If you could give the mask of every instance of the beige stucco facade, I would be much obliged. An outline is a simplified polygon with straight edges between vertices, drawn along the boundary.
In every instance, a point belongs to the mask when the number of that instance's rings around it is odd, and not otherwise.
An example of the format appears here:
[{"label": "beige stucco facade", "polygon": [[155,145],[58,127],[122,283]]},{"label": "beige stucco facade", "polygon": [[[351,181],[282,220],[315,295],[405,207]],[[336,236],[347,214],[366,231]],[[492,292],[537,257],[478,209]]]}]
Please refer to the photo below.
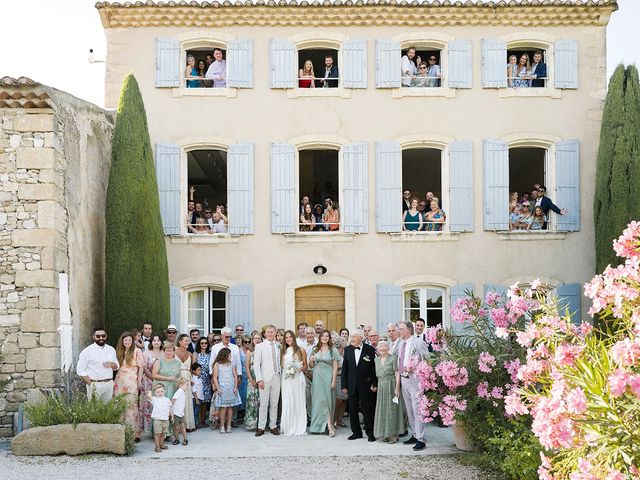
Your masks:
[{"label": "beige stucco facade", "polygon": [[[180,327],[186,328],[186,289],[197,286],[229,287],[249,282],[253,287],[253,326],[271,323],[291,329],[295,321],[295,288],[325,283],[345,287],[345,326],[376,323],[376,287],[379,283],[401,286],[434,285],[448,288],[470,282],[480,294],[485,284],[509,285],[541,278],[552,286],[588,281],[593,274],[595,261],[592,209],[596,159],[602,109],[606,92],[605,25],[616,3],[604,2],[598,6],[583,6],[578,10],[530,6],[514,12],[497,9],[488,18],[486,8],[450,7],[459,20],[425,25],[405,23],[389,8],[390,21],[357,21],[357,9],[348,22],[337,7],[321,7],[327,17],[319,17],[316,26],[275,21],[266,8],[246,7],[242,15],[256,12],[252,21],[226,27],[215,22],[193,26],[185,6],[180,16],[172,17],[172,9],[100,9],[107,35],[106,108],[116,106],[123,75],[135,73],[144,98],[152,143],[177,144],[185,151],[195,145],[225,148],[234,143],[252,143],[254,148],[254,188],[255,234],[218,237],[166,236],[171,284],[181,288]],[[337,146],[364,141],[368,146],[368,233],[307,235],[270,233],[270,142]],[[473,161],[473,232],[424,235],[376,233],[375,141],[396,141],[404,147],[426,146],[443,149],[443,172],[448,168],[448,145],[459,140],[471,140]],[[519,235],[483,230],[483,139],[501,139],[510,145],[548,147],[547,183],[550,198],[555,200],[555,143],[576,138],[580,143],[580,231]],[[365,39],[367,44],[367,89],[272,89],[269,80],[269,41],[274,38],[286,38],[301,46],[340,44],[347,39]],[[253,89],[221,89],[156,88],[155,84],[155,38],[179,39],[182,48],[220,44],[238,37],[253,40]],[[377,39],[394,39],[406,47],[411,44],[443,45],[442,63],[446,73],[446,45],[450,40],[465,39],[472,41],[472,89],[441,88],[409,95],[404,90],[376,88],[376,55],[374,46]],[[553,79],[553,44],[562,39],[574,39],[578,44],[579,85],[577,89],[527,89],[519,91],[481,87],[482,39],[504,39],[507,43],[545,48]],[[187,205],[186,156],[183,151],[181,199]],[[319,263],[329,269],[325,276],[315,275],[312,270]],[[233,7],[219,8],[221,19],[228,18]],[[144,21],[157,13],[155,25]],[[448,188],[446,174],[442,180],[443,192]],[[447,193],[443,193],[445,209],[448,204]],[[537,19],[529,24],[523,18]]]}]

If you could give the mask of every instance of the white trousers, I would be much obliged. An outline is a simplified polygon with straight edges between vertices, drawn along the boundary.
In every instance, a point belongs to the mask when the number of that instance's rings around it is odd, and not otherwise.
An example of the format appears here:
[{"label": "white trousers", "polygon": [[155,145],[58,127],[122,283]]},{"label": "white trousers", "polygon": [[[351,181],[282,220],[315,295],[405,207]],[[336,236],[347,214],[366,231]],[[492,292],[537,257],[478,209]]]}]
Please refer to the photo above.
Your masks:
[{"label": "white trousers", "polygon": [[94,391],[100,400],[105,403],[109,402],[113,398],[114,384],[113,380],[108,382],[92,382],[90,385],[86,385],[87,395],[89,399]]},{"label": "white trousers", "polygon": [[418,379],[413,374],[409,378],[401,377],[401,388],[403,399],[404,399],[409,426],[409,435],[414,437],[419,441],[425,442],[424,435],[424,425],[419,412],[420,391]]},{"label": "white trousers", "polygon": [[280,375],[274,375],[269,382],[264,382],[264,389],[259,390],[259,399],[260,403],[258,421],[258,428],[265,431],[268,414],[270,423],[269,428],[273,429],[277,427],[278,411],[278,404],[280,395],[281,379]]}]

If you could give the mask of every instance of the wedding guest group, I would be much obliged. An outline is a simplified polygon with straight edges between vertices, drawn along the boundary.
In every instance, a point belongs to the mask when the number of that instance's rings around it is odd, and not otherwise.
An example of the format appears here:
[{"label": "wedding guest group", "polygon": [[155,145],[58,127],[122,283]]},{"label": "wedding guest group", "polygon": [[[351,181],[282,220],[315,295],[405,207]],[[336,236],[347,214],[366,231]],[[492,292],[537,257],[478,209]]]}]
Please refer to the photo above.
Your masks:
[{"label": "wedding guest group", "polygon": [[403,443],[421,451],[426,446],[425,425],[419,413],[421,393],[417,379],[409,366],[415,358],[426,358],[430,353],[423,319],[418,319],[415,324],[409,321],[389,324],[382,335],[369,325],[361,325],[353,331],[343,328],[338,332],[326,329],[323,320],[316,320],[312,327],[303,321],[293,330],[280,331],[270,323],[245,335],[244,325],[236,325],[234,338],[230,327],[205,335],[193,328],[189,333],[179,333],[176,325],[169,325],[163,333],[154,333],[152,324],[146,322],[140,330],[133,329],[120,335],[115,349],[107,344],[107,332],[103,327],[94,330],[92,343],[81,352],[76,371],[86,385],[87,395],[96,395],[102,402],[109,402],[114,395],[125,395],[128,405],[122,420],[133,428],[136,443],[144,437],[152,437],[158,454],[172,446],[189,446],[188,434],[198,429],[209,428],[222,434],[231,434],[234,428],[243,428],[260,437],[267,433],[276,436],[328,435],[332,439],[339,428],[347,428],[344,419],[349,418],[349,441],[366,437],[369,442],[380,440],[394,445],[400,437],[409,436]]},{"label": "wedding guest group", "polygon": [[525,192],[520,196],[517,191],[510,194],[509,209],[509,230],[548,230],[549,212],[551,211],[559,215],[564,215],[568,213],[568,210],[557,206],[546,196],[546,186],[535,184],[531,192]]},{"label": "wedding guest group", "polygon": [[402,199],[402,221],[403,231],[411,232],[426,231],[442,231],[446,220],[446,214],[441,207],[440,199],[434,196],[433,192],[429,191],[425,193],[425,200],[421,201],[417,196],[412,196],[412,192],[408,189],[404,189]]}]

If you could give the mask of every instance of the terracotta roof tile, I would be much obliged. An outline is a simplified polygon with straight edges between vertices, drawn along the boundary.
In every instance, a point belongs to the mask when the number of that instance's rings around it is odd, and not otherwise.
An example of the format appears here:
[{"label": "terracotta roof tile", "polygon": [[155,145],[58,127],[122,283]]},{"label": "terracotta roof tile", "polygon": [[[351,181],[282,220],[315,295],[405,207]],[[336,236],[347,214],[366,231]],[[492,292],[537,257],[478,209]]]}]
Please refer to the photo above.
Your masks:
[{"label": "terracotta roof tile", "polygon": [[41,84],[27,77],[22,77],[16,78],[5,76],[0,79],[0,108],[52,108],[53,104],[50,97]]}]

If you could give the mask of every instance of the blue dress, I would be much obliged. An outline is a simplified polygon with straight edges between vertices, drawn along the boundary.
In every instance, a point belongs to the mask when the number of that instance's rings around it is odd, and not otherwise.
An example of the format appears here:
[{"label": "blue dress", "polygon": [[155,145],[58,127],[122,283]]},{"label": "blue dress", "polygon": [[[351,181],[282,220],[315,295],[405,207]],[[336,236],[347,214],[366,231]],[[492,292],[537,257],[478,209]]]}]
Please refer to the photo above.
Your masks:
[{"label": "blue dress", "polygon": [[406,211],[405,222],[404,224],[407,231],[419,231],[419,223],[420,213],[417,211],[415,215],[411,215],[409,210]]},{"label": "blue dress", "polygon": [[530,80],[521,78],[528,75],[529,73],[526,68],[521,68],[518,65],[519,72],[513,77],[518,77],[513,79],[513,88],[525,88],[530,87]]},{"label": "blue dress", "polygon": [[241,401],[241,406],[240,404],[239,410],[245,410],[246,401],[247,393],[248,377],[247,377],[245,361],[246,361],[246,353],[240,348],[240,355],[242,367],[242,377],[241,382],[238,388],[239,393]]},{"label": "blue dress", "polygon": [[211,353],[199,353],[196,355],[197,363],[201,365],[201,374],[199,378],[202,380],[203,388],[204,402],[208,403],[211,402],[212,393],[211,378],[211,373],[209,369]]},{"label": "blue dress", "polygon": [[[443,227],[443,223],[436,223],[432,222],[426,224],[426,231],[442,231]],[[436,213],[432,215],[432,220],[446,219],[446,215],[443,210],[439,209]],[[427,218],[425,214],[425,221],[427,221]]]},{"label": "blue dress", "polygon": [[[201,82],[198,80],[187,80],[187,88],[199,88]],[[191,71],[191,75],[194,76],[198,76],[198,69],[194,67]]]},{"label": "blue dress", "polygon": [[240,396],[238,391],[234,392],[234,384],[233,367],[231,363],[227,364],[218,364],[218,381],[219,391],[215,401],[215,408],[228,407],[233,407],[241,404]]}]

